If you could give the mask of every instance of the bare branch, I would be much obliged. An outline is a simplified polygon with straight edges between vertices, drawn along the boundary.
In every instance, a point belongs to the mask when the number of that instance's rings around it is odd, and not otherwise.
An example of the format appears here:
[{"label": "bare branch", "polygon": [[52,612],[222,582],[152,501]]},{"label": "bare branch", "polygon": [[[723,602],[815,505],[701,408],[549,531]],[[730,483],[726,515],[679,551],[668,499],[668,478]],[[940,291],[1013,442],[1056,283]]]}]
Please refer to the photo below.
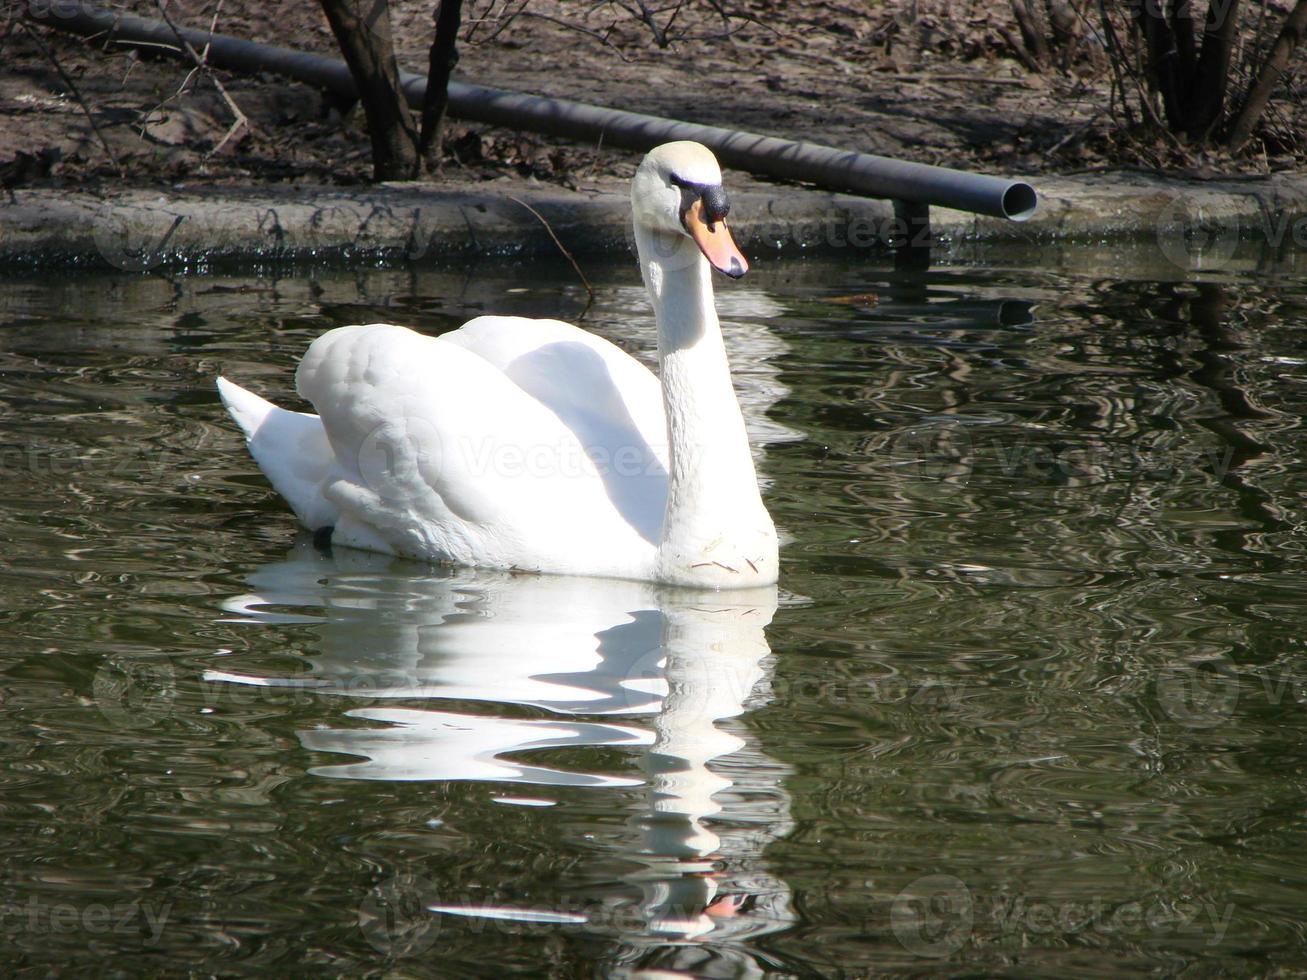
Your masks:
[{"label": "bare branch", "polygon": [[[724,30],[697,34],[687,30],[674,33],[673,29],[682,13],[693,6],[692,0],[677,0],[664,6],[651,5],[643,0],[595,0],[575,19],[566,19],[529,9],[529,0],[524,0],[510,12],[507,0],[502,13],[495,14],[498,0],[493,1],[483,17],[468,21],[470,26],[464,38],[465,42],[483,44],[493,41],[519,17],[527,17],[551,23],[561,28],[588,36],[616,52],[623,61],[630,60],[612,40],[612,34],[624,15],[647,26],[659,48],[667,48],[678,42],[701,40],[718,40],[730,38],[745,25],[752,24],[776,33],[775,28],[750,13],[729,10],[720,0],[702,0],[723,22]],[[620,12],[601,30],[588,26],[587,21],[601,13],[614,8]],[[480,24],[498,20],[495,28],[474,42]],[[734,21],[741,21],[741,26],[733,26]],[[666,14],[666,20],[658,19]]]},{"label": "bare branch", "polygon": [[[561,242],[546,219],[536,209],[519,198],[509,195],[509,199],[520,205],[527,210],[539,220],[554,243],[571,265],[578,276],[587,292],[589,299],[586,309],[587,313],[590,305],[594,302],[596,294],[594,289],[571,253]],[[583,313],[580,318],[585,318]]]},{"label": "bare branch", "polygon": [[[516,18],[526,12],[526,8],[530,0],[522,0],[517,10],[509,14],[500,16],[496,27],[489,35],[481,41],[474,43],[489,43],[494,41],[513,23]],[[473,34],[478,23],[491,22],[490,14],[494,9],[494,0],[492,0],[491,8],[485,17],[473,22],[473,27],[464,38],[469,43],[473,43]],[[509,0],[505,0],[505,9],[509,4]]]},{"label": "bare branch", "polygon": [[126,177],[125,173],[121,164],[96,121],[94,116],[75,83],[65,70],[53,51],[35,31],[29,29],[25,32],[36,44],[55,69],[63,82],[73,94],[110,161],[121,179]]},{"label": "bare branch", "polygon": [[[210,79],[234,116],[234,121],[222,139],[207,155],[212,156],[216,154],[243,128],[250,132],[254,130],[246,116],[208,65],[207,60],[211,42],[205,44],[203,57],[187,40],[168,13],[166,0],[156,0],[156,6],[162,18],[176,38],[179,48],[189,54],[197,69]],[[210,27],[210,39],[213,34],[221,7],[220,1]]]},{"label": "bare branch", "polygon": [[620,59],[625,62],[631,60],[620,48],[609,39],[615,23],[611,24],[603,34],[578,24],[533,11],[523,9],[515,12],[512,17],[529,17],[549,22],[568,30],[574,31],[593,38],[614,51]]},{"label": "bare branch", "polygon": [[[643,0],[636,0],[638,13],[634,11],[640,20],[648,26],[654,37],[655,41],[660,48],[666,48],[668,44],[667,36],[665,30],[659,26],[648,6]],[[625,5],[621,4],[626,10]],[[677,10],[679,13],[679,4]]]}]

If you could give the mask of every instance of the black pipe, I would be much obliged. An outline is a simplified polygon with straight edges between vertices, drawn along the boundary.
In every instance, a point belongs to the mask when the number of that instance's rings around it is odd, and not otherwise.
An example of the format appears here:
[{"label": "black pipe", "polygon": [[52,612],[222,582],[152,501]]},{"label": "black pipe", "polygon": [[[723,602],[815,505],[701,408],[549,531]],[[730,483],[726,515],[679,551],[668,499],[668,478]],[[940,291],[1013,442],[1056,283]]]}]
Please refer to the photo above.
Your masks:
[{"label": "black pipe", "polygon": [[[643,152],[669,140],[694,140],[709,146],[725,165],[760,175],[812,183],[833,190],[955,209],[1019,221],[1034,215],[1038,195],[1029,183],[699,124],[452,81],[449,85],[449,112],[463,119]],[[358,98],[354,80],[343,61],[182,27],[180,32],[197,51],[209,45],[208,62],[215,67],[252,74],[271,71],[348,98]],[[147,46],[185,58],[171,27],[163,22],[109,12],[75,0],[32,0],[27,13],[40,24],[88,37],[106,35],[107,40]],[[410,105],[420,109],[425,99],[426,77],[402,72],[401,85]]]}]

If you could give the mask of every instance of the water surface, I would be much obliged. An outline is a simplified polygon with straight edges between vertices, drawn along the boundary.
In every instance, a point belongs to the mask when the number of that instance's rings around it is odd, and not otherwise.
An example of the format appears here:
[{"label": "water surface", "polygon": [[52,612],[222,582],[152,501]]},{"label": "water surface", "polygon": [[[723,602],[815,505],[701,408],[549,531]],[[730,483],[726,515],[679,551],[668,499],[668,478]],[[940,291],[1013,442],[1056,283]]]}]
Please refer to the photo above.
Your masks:
[{"label": "water surface", "polygon": [[[720,596],[640,585],[459,571],[311,547],[262,479],[212,390],[218,372],[293,406],[293,365],[311,338],[334,325],[386,319],[440,333],[483,311],[578,317],[585,305],[565,266],[482,263],[471,268],[263,269],[135,276],[53,273],[5,280],[0,292],[1,608],[0,925],[8,968],[243,974],[258,969],[441,976],[627,974],[654,968],[712,977],[944,972],[1023,975],[1265,971],[1302,966],[1307,893],[1307,686],[1303,486],[1307,484],[1307,291],[1289,256],[1185,274],[1138,249],[965,250],[927,273],[870,261],[760,260],[745,281],[720,286],[720,305],[770,509],[786,536],[780,589]],[[655,337],[633,265],[590,270],[600,292],[585,324],[648,359]]]}]

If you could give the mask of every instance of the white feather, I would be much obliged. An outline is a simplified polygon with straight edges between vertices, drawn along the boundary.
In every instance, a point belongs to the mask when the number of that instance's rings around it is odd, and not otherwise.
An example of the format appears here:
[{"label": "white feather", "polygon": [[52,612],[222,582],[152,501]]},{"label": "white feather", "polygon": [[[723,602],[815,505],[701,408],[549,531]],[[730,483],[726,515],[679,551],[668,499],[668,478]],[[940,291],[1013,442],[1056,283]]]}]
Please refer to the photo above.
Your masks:
[{"label": "white feather", "polygon": [[335,524],[339,516],[338,509],[322,495],[322,485],[329,472],[335,467],[335,458],[319,416],[287,411],[224,378],[218,378],[217,386],[224,405],[243,430],[249,450],[278,493],[289,503],[304,526],[314,529]]}]

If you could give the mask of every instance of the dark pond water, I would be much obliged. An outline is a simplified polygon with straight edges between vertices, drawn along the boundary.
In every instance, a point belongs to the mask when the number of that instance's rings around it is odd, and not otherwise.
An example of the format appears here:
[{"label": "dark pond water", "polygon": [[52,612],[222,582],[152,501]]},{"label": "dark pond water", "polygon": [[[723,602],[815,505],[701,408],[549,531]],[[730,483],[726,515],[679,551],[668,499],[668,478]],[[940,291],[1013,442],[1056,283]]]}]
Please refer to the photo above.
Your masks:
[{"label": "dark pond water", "polygon": [[[310,547],[261,477],[214,396],[217,373],[289,402],[294,363],[312,337],[333,325],[387,319],[441,332],[484,310],[577,317],[583,304],[565,266],[480,263],[471,269],[274,269],[117,277],[58,271],[1,283],[0,680],[0,964],[5,972],[245,974],[855,976],[886,972],[1036,975],[1290,971],[1307,964],[1307,504],[1307,295],[1300,259],[1249,256],[1214,272],[1182,273],[1141,250],[1051,248],[963,253],[925,273],[874,262],[764,261],[719,299],[773,514],[787,535],[779,592],[705,596],[628,584],[459,572]],[[632,263],[590,269],[600,291],[586,325],[647,356],[653,328]]]}]

